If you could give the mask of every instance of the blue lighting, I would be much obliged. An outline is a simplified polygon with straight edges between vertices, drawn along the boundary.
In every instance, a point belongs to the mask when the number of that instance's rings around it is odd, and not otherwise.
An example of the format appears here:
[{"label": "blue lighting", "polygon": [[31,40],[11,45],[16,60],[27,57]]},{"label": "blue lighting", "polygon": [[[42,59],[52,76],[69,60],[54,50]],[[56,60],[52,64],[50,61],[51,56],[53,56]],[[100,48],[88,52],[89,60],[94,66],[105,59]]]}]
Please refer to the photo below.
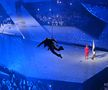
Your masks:
[{"label": "blue lighting", "polygon": [[[89,79],[95,81],[94,76],[96,75],[107,66],[108,52],[108,0],[0,0],[0,90],[8,90],[17,88],[19,90],[32,90],[29,88],[34,88],[34,90],[80,90],[84,84],[90,85]],[[57,43],[55,43],[54,50],[57,52],[58,56],[62,55],[63,57],[62,59],[53,54],[47,47],[43,46],[38,48],[37,45],[46,38],[52,38],[57,40]],[[91,60],[92,54],[91,48],[93,39],[95,41],[96,51],[97,56],[95,61]],[[90,56],[88,60],[89,61],[85,60],[84,53],[84,48],[87,43],[90,49]],[[59,47],[59,45],[64,47],[64,51],[60,51],[55,47]],[[102,78],[103,82],[96,81],[96,83],[101,82],[103,84],[104,80],[108,80],[103,76]],[[101,90],[100,89],[89,89],[91,90]],[[103,74],[96,76],[99,78]],[[95,82],[91,85],[95,86]],[[95,87],[101,86],[100,84]],[[108,74],[105,73],[107,77]],[[11,89],[5,89],[10,88]]]}]

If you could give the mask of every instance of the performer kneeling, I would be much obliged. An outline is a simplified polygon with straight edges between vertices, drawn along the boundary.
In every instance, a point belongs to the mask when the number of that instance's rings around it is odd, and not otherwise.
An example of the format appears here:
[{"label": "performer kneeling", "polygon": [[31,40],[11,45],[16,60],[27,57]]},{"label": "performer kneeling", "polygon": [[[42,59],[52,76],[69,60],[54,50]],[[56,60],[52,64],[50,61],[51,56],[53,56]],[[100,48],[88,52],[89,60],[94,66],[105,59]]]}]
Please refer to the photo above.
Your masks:
[{"label": "performer kneeling", "polygon": [[92,60],[94,60],[96,56],[96,53],[94,49],[92,52],[93,53]]}]

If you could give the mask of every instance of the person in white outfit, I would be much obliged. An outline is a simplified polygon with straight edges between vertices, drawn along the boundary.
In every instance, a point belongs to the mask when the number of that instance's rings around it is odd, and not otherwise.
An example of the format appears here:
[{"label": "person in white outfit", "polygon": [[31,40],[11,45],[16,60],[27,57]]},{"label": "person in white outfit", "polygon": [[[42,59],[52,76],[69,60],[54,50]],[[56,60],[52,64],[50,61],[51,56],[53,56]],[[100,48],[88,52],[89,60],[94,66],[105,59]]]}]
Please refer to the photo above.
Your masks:
[{"label": "person in white outfit", "polygon": [[96,56],[95,45],[94,40],[93,42],[92,49],[93,57],[92,55],[92,60],[94,60]]}]

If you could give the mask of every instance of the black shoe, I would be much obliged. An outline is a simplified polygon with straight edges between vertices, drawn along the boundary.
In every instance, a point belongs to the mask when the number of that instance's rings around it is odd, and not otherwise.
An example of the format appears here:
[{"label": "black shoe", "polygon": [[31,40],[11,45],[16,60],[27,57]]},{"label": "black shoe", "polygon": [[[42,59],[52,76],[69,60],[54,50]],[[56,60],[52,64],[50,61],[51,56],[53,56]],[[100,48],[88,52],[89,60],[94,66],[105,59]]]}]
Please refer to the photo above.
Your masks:
[{"label": "black shoe", "polygon": [[59,50],[63,50],[65,49],[61,46],[60,45]]},{"label": "black shoe", "polygon": [[61,54],[59,54],[58,57],[62,58]]}]

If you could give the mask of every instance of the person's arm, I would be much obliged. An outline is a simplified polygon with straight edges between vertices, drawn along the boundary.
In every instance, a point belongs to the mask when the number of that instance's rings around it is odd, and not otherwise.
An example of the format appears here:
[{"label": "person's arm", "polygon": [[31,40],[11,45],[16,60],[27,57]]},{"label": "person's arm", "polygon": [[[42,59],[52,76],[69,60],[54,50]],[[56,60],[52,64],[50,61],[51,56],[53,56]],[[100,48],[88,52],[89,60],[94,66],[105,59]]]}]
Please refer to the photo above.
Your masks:
[{"label": "person's arm", "polygon": [[36,46],[38,47],[44,43],[44,41],[41,42],[41,43]]}]

